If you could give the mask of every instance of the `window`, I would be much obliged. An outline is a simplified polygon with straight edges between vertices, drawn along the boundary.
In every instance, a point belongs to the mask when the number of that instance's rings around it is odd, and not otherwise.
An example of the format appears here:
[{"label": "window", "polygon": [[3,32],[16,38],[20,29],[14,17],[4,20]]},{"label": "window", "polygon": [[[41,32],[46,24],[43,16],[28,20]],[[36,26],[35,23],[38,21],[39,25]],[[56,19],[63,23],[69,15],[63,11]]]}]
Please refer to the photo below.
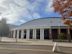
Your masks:
[{"label": "window", "polygon": [[36,39],[40,39],[40,29],[36,29]]}]

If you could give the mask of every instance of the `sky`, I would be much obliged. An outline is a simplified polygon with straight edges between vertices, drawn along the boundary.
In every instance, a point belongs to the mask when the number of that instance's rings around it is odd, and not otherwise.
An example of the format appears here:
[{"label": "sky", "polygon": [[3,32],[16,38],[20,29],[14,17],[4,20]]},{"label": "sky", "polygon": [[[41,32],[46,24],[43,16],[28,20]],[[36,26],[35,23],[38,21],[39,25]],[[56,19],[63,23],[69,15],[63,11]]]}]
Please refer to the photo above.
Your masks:
[{"label": "sky", "polygon": [[0,0],[0,19],[5,18],[7,19],[7,23],[12,24],[19,25],[28,21],[35,19],[49,17],[59,17],[60,15],[59,14],[54,12],[54,8],[52,7],[53,1],[54,0]]}]

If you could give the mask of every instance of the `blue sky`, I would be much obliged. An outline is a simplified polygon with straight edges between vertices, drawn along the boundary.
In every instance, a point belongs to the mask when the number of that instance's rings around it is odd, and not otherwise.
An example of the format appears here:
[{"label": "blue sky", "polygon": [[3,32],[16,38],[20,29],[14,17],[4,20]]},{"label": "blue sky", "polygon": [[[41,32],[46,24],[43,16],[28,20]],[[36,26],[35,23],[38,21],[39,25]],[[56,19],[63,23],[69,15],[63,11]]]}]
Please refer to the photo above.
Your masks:
[{"label": "blue sky", "polygon": [[5,18],[6,18],[8,23],[13,24],[19,25],[28,21],[39,18],[50,17],[59,17],[60,15],[59,14],[54,12],[54,10],[52,6],[53,2],[53,0],[0,0],[0,19]]}]

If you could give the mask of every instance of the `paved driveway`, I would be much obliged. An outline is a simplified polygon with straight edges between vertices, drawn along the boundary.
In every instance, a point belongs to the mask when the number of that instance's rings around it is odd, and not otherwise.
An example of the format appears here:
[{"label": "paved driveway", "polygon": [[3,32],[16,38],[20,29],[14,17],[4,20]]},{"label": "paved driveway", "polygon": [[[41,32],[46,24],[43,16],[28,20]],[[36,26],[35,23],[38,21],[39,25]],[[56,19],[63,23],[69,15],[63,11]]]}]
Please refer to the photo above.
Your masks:
[{"label": "paved driveway", "polygon": [[60,49],[60,51],[54,52],[52,52],[52,46],[44,45],[24,45],[10,44],[0,44],[0,54],[72,54],[72,48],[70,47],[59,47]]}]

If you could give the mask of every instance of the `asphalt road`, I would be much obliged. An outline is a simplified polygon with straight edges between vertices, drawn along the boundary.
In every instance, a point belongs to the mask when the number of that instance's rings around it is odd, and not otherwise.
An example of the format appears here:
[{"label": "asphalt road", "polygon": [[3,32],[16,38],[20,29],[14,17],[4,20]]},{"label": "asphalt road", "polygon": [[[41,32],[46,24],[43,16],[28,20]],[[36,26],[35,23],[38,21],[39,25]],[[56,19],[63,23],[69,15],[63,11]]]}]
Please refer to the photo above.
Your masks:
[{"label": "asphalt road", "polygon": [[0,44],[0,54],[72,54],[72,48],[64,47],[59,47],[60,51],[54,52],[52,52],[52,46],[50,46],[42,45],[44,46],[40,45],[22,45],[8,44]]}]

